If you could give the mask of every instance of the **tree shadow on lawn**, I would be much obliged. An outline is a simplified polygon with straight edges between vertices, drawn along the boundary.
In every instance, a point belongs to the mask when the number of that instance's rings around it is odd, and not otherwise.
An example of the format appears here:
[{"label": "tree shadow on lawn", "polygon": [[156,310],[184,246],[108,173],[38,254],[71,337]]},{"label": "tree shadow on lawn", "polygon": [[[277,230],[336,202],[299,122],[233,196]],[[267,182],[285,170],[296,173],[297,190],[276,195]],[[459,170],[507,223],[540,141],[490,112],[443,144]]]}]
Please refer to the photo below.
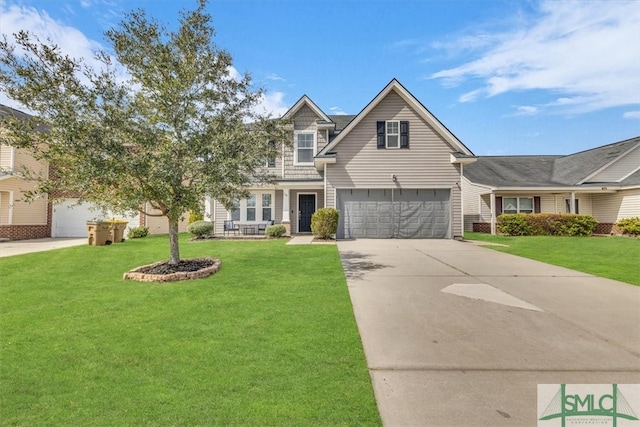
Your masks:
[{"label": "tree shadow on lawn", "polygon": [[345,252],[340,252],[340,256],[342,263],[346,279],[362,279],[367,272],[389,267],[391,266],[368,261],[369,255],[362,254],[357,252],[349,251]]}]

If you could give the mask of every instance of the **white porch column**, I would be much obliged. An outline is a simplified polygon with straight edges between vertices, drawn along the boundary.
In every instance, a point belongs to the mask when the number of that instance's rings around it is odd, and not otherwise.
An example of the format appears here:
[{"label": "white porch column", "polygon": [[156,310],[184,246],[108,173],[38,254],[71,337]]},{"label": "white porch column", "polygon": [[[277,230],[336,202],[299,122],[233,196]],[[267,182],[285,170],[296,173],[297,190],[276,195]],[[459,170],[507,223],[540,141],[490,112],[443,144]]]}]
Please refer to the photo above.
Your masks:
[{"label": "white porch column", "polygon": [[491,221],[491,234],[494,235],[496,234],[496,214],[495,216],[496,208],[496,197],[494,192],[490,192],[490,199]]},{"label": "white porch column", "polygon": [[290,189],[284,187],[283,192],[283,210],[282,225],[284,225],[286,229],[286,235],[291,235],[290,212]]},{"label": "white porch column", "polygon": [[571,214],[575,214],[576,213],[575,204],[576,199],[575,196],[575,192],[572,191],[570,194],[570,212]]},{"label": "white porch column", "polygon": [[214,203],[209,194],[205,196],[204,209],[204,216],[205,220],[210,221],[214,221],[214,212],[213,203]]}]

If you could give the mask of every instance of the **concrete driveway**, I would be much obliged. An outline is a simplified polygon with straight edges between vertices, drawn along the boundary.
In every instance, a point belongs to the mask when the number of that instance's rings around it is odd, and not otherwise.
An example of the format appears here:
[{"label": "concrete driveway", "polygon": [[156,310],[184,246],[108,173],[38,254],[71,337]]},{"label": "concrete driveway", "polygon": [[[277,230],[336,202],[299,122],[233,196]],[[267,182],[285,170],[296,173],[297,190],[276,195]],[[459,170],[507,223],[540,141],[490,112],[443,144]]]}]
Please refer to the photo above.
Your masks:
[{"label": "concrete driveway", "polygon": [[4,241],[0,242],[0,257],[5,257],[25,254],[29,253],[46,251],[56,249],[74,246],[87,245],[87,238],[43,238],[41,239],[37,239],[10,241]]},{"label": "concrete driveway", "polygon": [[537,384],[640,384],[640,288],[630,285],[498,252],[469,243],[449,240],[355,240],[338,242],[356,319],[363,343],[380,413],[385,426],[535,426],[538,418]]}]

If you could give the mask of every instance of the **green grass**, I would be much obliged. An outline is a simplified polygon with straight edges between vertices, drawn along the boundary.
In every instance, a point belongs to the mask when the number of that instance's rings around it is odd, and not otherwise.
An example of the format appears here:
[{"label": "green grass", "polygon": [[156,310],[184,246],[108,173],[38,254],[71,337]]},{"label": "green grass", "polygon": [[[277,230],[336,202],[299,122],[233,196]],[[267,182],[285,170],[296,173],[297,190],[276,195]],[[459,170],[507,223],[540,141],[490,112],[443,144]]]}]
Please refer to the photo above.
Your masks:
[{"label": "green grass", "polygon": [[206,279],[166,284],[148,284],[122,280],[122,274],[131,268],[168,258],[167,237],[152,237],[104,247],[84,246],[0,259],[0,425],[155,425],[235,425],[356,426],[381,425],[336,246],[285,246],[284,241],[235,242],[231,241],[188,242],[181,236],[181,257],[213,256],[222,259],[222,270]]},{"label": "green grass", "polygon": [[525,257],[603,277],[621,281],[635,285],[640,285],[640,239],[624,237],[560,237],[538,236],[497,236],[481,233],[465,233],[465,238],[471,240],[479,240],[507,245],[507,247],[495,246],[487,246],[493,249]]}]

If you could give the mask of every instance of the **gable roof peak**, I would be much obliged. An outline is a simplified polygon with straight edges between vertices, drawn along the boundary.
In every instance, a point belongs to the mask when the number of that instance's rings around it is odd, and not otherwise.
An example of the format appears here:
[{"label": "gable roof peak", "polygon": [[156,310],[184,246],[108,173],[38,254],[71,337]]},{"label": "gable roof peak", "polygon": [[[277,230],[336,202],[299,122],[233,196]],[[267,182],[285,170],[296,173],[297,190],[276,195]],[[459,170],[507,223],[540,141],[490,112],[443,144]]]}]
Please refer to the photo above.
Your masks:
[{"label": "gable roof peak", "polygon": [[301,108],[306,105],[322,120],[329,122],[332,120],[311,100],[305,93],[281,118],[289,118],[293,116]]}]

